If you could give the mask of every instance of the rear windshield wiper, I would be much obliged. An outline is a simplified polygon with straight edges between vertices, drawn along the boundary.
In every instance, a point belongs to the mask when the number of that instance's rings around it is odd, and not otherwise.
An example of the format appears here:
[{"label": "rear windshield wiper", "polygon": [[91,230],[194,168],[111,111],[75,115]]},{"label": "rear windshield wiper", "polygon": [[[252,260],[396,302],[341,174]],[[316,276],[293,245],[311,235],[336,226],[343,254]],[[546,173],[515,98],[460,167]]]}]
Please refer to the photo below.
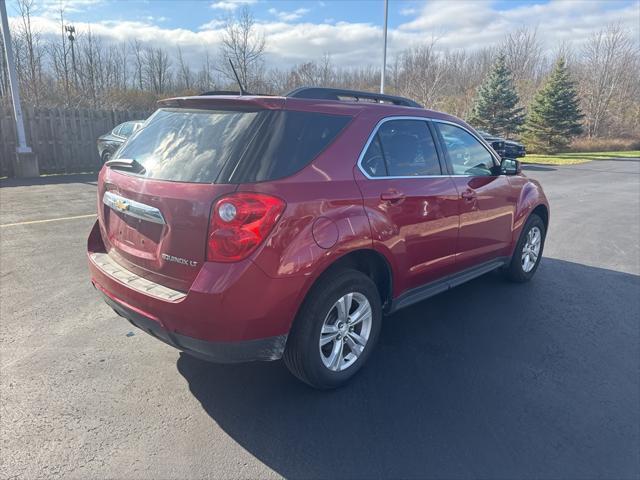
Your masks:
[{"label": "rear windshield wiper", "polygon": [[137,173],[145,174],[145,170],[144,166],[134,159],[119,158],[113,159],[107,161],[104,165],[110,168],[116,168],[129,169]]}]

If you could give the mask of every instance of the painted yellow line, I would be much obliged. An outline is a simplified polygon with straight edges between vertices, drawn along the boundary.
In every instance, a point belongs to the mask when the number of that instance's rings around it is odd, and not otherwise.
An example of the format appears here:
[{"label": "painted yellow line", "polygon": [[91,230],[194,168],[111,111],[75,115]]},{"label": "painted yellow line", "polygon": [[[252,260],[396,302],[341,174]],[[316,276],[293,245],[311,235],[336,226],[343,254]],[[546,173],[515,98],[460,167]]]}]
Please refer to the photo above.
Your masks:
[{"label": "painted yellow line", "polygon": [[82,215],[56,218],[30,221],[13,223],[0,225],[0,228],[25,225],[44,223],[71,220],[85,218],[96,217],[96,214],[85,214],[87,215]]}]

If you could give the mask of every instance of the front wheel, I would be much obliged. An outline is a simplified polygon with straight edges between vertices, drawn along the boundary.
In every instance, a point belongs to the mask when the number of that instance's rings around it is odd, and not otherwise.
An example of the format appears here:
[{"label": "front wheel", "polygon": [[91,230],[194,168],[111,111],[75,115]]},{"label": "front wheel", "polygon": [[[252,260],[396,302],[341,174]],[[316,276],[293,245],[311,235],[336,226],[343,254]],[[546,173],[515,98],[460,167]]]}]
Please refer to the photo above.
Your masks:
[{"label": "front wheel", "polygon": [[546,233],[545,225],[541,218],[536,214],[532,214],[527,221],[523,229],[519,240],[514,252],[510,263],[506,270],[507,277],[514,282],[527,282],[533,277],[539,265],[542,255]]},{"label": "front wheel", "polygon": [[315,388],[326,389],[337,387],[347,382],[362,366],[370,354],[378,338],[382,319],[382,311],[380,297],[376,286],[370,278],[359,271],[347,270],[325,277],[311,291],[294,323],[283,358],[289,370],[299,379]]}]

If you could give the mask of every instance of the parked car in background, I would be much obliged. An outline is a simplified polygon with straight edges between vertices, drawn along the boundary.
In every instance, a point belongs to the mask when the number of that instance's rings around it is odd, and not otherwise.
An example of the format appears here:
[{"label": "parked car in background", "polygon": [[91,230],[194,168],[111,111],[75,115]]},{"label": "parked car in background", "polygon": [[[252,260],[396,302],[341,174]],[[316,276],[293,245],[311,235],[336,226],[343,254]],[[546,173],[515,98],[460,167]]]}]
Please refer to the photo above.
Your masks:
[{"label": "parked car in background", "polygon": [[194,356],[217,362],[282,359],[296,377],[317,388],[334,388],[348,381],[366,362],[380,333],[382,317],[498,268],[512,281],[525,282],[532,278],[541,260],[549,218],[549,206],[540,184],[522,174],[518,160],[500,158],[473,129],[457,117],[426,109],[406,98],[352,91],[303,87],[284,96],[197,96],[163,100],[145,127],[121,147],[100,172],[98,183],[98,217],[89,236],[87,256],[93,285],[115,312],[152,336]]},{"label": "parked car in background", "polygon": [[477,130],[477,131],[494,149],[501,157],[508,158],[515,158],[524,157],[526,154],[526,149],[524,145],[518,142],[511,140],[507,140],[501,137],[493,135],[485,131]]},{"label": "parked car in background", "polygon": [[118,148],[137,130],[144,124],[144,120],[137,120],[133,121],[129,121],[119,124],[114,129],[98,138],[97,143],[98,153],[103,164],[110,159]]}]

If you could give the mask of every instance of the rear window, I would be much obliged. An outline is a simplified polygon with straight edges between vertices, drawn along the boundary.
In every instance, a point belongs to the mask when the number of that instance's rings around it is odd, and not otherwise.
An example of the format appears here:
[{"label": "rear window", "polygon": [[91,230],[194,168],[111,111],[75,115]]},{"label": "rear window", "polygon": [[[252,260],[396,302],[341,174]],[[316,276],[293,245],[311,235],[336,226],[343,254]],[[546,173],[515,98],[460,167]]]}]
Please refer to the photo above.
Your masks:
[{"label": "rear window", "polygon": [[141,175],[149,178],[185,182],[210,183],[243,183],[279,179],[295,173],[311,162],[320,152],[330,144],[352,117],[292,111],[247,111],[179,109],[159,109],[130,139],[118,152],[116,158],[134,159],[144,167],[145,171]]},{"label": "rear window", "polygon": [[246,143],[247,135],[257,120],[259,112],[249,112],[173,109],[159,109],[130,139],[118,152],[116,158],[134,159],[144,167],[145,171],[142,176],[155,179],[188,182],[213,183],[229,158],[236,154],[240,145]]}]

